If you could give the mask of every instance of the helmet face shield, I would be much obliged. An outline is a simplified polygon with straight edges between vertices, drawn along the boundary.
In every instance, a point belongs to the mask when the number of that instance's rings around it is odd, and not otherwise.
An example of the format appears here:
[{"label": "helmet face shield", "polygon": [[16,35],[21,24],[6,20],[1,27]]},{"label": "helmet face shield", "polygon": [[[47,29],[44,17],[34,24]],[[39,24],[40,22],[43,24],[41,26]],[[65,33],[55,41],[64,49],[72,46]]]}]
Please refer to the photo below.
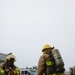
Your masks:
[{"label": "helmet face shield", "polygon": [[11,59],[8,61],[13,62],[16,60],[14,58],[9,58]]},{"label": "helmet face shield", "polygon": [[12,61],[10,60],[8,60],[7,63],[8,67],[13,67],[14,63],[13,59]]}]

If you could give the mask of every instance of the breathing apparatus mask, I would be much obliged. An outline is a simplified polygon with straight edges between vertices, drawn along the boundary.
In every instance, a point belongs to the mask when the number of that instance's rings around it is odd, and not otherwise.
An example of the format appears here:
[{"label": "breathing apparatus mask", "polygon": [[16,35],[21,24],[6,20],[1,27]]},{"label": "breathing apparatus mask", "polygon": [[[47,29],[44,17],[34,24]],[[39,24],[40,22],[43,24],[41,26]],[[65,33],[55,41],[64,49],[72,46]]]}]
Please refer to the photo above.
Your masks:
[{"label": "breathing apparatus mask", "polygon": [[8,67],[13,67],[14,65],[14,59],[12,58],[9,60],[7,60]]}]

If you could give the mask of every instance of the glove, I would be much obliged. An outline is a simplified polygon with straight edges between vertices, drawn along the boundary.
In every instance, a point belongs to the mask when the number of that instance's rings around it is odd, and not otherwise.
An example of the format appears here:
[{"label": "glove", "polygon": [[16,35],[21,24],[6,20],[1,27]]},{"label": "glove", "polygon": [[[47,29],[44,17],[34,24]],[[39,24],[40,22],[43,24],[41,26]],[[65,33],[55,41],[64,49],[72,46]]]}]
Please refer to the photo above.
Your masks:
[{"label": "glove", "polygon": [[56,72],[59,72],[60,70],[60,68],[56,68]]},{"label": "glove", "polygon": [[6,73],[4,74],[8,74],[10,70],[9,69],[7,69],[3,71]]},{"label": "glove", "polygon": [[65,70],[65,68],[56,68],[56,72],[64,72]]},{"label": "glove", "polygon": [[16,75],[16,72],[15,71],[11,71],[7,74],[10,75]]},{"label": "glove", "polygon": [[15,72],[18,74],[16,75],[20,75],[20,72],[19,71]]},{"label": "glove", "polygon": [[11,71],[11,75],[19,75],[21,74],[17,71],[13,71],[12,73]]},{"label": "glove", "polygon": [[13,71],[13,74],[16,75],[18,73],[15,71]]}]

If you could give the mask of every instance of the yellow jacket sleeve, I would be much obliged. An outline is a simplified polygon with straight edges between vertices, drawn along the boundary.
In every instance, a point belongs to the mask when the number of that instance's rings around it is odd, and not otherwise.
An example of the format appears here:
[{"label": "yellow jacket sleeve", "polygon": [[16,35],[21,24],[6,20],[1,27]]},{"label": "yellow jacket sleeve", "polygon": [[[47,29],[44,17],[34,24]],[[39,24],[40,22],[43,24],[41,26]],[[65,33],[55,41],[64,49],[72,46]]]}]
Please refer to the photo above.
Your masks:
[{"label": "yellow jacket sleeve", "polygon": [[0,74],[5,75],[4,71],[1,67],[0,70]]},{"label": "yellow jacket sleeve", "polygon": [[20,70],[17,66],[15,70],[17,75],[20,75]]}]

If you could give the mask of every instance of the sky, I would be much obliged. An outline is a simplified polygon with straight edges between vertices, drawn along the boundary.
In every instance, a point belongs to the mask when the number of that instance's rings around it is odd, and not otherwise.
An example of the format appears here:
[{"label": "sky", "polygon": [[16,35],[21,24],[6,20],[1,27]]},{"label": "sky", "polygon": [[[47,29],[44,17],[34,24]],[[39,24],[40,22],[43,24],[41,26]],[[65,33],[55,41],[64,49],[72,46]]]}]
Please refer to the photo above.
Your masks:
[{"label": "sky", "polygon": [[2,53],[7,54],[11,52],[16,56],[16,60],[15,64],[21,68],[28,67],[37,66],[38,62],[39,59],[42,54],[42,50],[44,45],[47,44],[52,45],[50,46],[55,46],[55,48],[59,49],[61,55],[64,61],[66,70],[67,70],[75,65],[75,58],[74,60],[75,54],[75,20],[75,0],[0,0],[0,53]]}]

